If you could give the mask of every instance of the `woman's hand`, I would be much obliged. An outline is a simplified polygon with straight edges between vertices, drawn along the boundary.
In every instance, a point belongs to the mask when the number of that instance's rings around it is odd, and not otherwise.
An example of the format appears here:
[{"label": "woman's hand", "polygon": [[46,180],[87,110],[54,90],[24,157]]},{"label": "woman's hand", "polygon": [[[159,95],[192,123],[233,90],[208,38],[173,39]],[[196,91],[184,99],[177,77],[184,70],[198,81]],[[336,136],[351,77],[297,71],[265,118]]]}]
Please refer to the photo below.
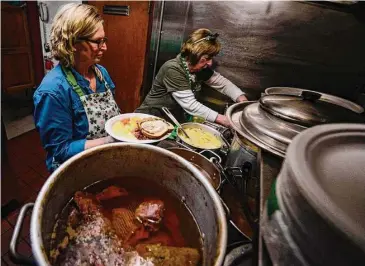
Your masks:
[{"label": "woman's hand", "polygon": [[112,136],[109,136],[105,137],[92,140],[87,140],[85,144],[85,150],[94,147],[101,145],[115,142],[114,138],[110,137]]},{"label": "woman's hand", "polygon": [[244,95],[240,95],[237,99],[236,101],[237,103],[242,102],[248,101],[247,97]]},{"label": "woman's hand", "polygon": [[226,127],[231,127],[230,123],[227,117],[223,115],[219,114],[218,115],[215,121],[216,123],[222,125]]}]

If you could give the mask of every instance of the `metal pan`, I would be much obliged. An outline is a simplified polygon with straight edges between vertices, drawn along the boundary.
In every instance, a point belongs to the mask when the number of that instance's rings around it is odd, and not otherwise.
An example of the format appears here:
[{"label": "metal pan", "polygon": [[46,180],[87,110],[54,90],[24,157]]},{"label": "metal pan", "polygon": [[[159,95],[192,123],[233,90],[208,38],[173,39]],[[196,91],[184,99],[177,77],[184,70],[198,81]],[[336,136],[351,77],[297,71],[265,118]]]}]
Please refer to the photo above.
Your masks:
[{"label": "metal pan", "polygon": [[213,134],[214,136],[218,138],[221,143],[221,146],[217,148],[210,148],[212,149],[206,148],[202,148],[198,146],[190,144],[184,141],[181,137],[183,135],[182,131],[178,127],[177,134],[178,141],[182,142],[185,145],[192,149],[199,151],[206,150],[210,150],[217,153],[225,146],[228,148],[230,146],[228,142],[222,135],[219,131],[207,125],[199,123],[194,123],[188,122],[190,123],[185,123],[181,125],[184,129],[189,128],[199,128],[203,130]]}]

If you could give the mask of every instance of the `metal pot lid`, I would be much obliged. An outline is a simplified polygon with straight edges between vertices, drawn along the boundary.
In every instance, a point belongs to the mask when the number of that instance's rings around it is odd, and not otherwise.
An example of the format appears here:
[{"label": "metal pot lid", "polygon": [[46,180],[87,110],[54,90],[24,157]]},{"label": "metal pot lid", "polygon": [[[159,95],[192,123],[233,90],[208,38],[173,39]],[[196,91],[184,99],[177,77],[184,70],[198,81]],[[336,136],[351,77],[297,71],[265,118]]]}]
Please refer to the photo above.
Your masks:
[{"label": "metal pot lid", "polygon": [[319,93],[307,91],[303,91],[300,96],[288,95],[266,95],[260,98],[259,100],[261,108],[272,115],[289,122],[308,127],[328,123],[363,123],[364,119],[361,115],[339,105],[321,100],[321,94]]},{"label": "metal pot lid", "polygon": [[352,111],[358,113],[362,113],[364,112],[364,108],[357,104],[348,100],[332,95],[320,92],[290,87],[270,87],[265,90],[265,94],[270,95],[288,95],[299,96],[301,95],[303,91],[317,93],[321,94],[321,101],[324,101],[338,105],[339,105]]},{"label": "metal pot lid", "polygon": [[[236,132],[254,144],[263,149],[271,153],[280,157],[284,157],[286,149],[288,144],[278,141],[274,139],[269,135],[260,133],[263,132],[269,132],[273,128],[277,128],[276,122],[283,122],[277,118],[263,111],[258,113],[268,115],[272,120],[268,120],[262,117],[257,114],[257,108],[259,108],[259,103],[252,101],[246,101],[248,102],[237,103],[230,106],[226,111],[226,115],[231,125]],[[247,116],[258,121],[252,120],[253,128],[241,121],[244,110]],[[262,127],[266,127],[267,131],[265,130],[262,131]],[[245,111],[247,107],[251,108],[247,111]],[[267,122],[271,121],[271,123]]]},{"label": "metal pot lid", "polygon": [[295,136],[302,131],[307,128],[293,123],[289,123],[263,110],[259,103],[253,103],[245,108],[242,113],[239,122],[242,128],[243,128],[251,135],[267,145],[274,147],[284,153],[287,147]]},{"label": "metal pot lid", "polygon": [[347,235],[350,240],[354,242],[365,251],[365,174],[365,125],[355,124],[333,124],[318,126],[308,129],[297,136],[289,146],[285,163],[290,171],[292,177],[302,194],[315,210],[330,223]]}]

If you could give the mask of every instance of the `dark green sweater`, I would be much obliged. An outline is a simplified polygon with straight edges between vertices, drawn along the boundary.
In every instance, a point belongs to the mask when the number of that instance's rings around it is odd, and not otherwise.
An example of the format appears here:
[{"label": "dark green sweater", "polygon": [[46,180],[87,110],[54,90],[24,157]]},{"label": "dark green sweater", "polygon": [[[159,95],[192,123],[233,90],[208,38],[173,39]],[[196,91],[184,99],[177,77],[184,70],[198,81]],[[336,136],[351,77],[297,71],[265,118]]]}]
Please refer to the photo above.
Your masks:
[{"label": "dark green sweater", "polygon": [[[191,90],[188,78],[185,73],[180,58],[180,53],[176,58],[169,60],[162,65],[155,78],[152,87],[141,106],[134,111],[140,113],[145,113],[161,117],[165,117],[160,107],[167,107],[179,121],[183,122],[185,120],[184,109],[176,102],[171,93],[178,91]],[[214,72],[211,69],[207,68],[197,73],[197,81],[202,82],[208,80]]]}]

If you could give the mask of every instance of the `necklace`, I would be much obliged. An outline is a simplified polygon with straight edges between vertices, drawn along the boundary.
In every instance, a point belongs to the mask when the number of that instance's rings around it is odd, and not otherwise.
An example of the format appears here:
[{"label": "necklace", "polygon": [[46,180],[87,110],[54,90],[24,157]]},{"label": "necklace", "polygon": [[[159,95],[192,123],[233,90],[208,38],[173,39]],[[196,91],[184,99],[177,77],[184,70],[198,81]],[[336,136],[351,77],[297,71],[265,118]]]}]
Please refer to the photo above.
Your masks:
[{"label": "necklace", "polygon": [[183,66],[184,71],[188,79],[190,88],[194,93],[200,90],[201,89],[201,85],[200,83],[196,81],[196,76],[195,74],[191,74],[188,67],[186,60],[181,56],[180,58]]}]

